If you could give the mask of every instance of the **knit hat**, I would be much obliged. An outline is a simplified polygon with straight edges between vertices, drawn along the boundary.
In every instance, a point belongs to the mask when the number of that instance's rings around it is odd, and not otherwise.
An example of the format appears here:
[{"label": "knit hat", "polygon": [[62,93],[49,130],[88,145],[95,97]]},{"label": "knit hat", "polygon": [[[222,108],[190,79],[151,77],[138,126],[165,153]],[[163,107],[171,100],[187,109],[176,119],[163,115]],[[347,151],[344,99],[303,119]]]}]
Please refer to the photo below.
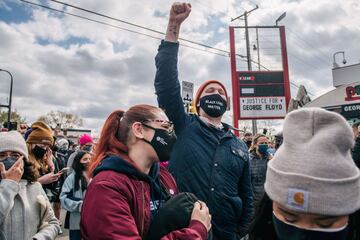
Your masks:
[{"label": "knit hat", "polygon": [[82,135],[79,139],[79,144],[82,146],[88,143],[93,143],[93,139],[90,135],[86,134]]},{"label": "knit hat", "polygon": [[0,152],[3,152],[10,151],[19,153],[24,156],[27,161],[28,159],[28,150],[26,144],[26,143],[23,137],[19,132],[15,131],[11,131],[7,132],[1,132],[0,135]]},{"label": "knit hat", "polygon": [[60,138],[62,139],[58,139],[56,142],[56,145],[61,149],[66,149],[66,151],[69,147],[69,143],[67,139],[63,138]]},{"label": "knit hat", "polygon": [[32,130],[27,139],[27,143],[41,143],[53,145],[54,144],[54,140],[53,136],[52,131],[49,126],[45,123],[41,121],[36,121],[38,122],[33,123],[31,127]]},{"label": "knit hat", "polygon": [[283,143],[276,153],[272,160],[269,161],[266,177],[265,188],[266,192],[272,200],[289,209],[300,212],[334,216],[347,215],[353,213],[360,208],[360,171],[356,166],[351,156],[351,152],[354,142],[351,128],[344,118],[339,114],[318,108],[305,108],[291,112],[285,119],[283,131]]},{"label": "knit hat", "polygon": [[216,80],[208,80],[204,82],[199,88],[194,99],[195,107],[197,113],[199,113],[199,106],[200,97],[204,90],[209,84],[214,83],[220,85],[223,89],[225,93],[226,99],[227,102],[228,100],[228,96],[227,91],[224,85],[220,82]]}]

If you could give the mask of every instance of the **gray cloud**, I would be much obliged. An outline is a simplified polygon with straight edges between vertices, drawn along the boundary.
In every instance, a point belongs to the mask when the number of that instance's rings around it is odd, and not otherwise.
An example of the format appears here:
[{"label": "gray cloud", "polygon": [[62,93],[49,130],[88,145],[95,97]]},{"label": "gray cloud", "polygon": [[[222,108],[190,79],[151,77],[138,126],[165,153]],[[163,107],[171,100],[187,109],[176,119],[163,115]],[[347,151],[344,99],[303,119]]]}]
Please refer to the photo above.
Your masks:
[{"label": "gray cloud", "polygon": [[[22,4],[21,7],[32,13],[33,18],[21,23],[7,23],[0,20],[0,56],[7,56],[0,59],[0,66],[10,70],[14,75],[14,106],[31,121],[50,110],[66,110],[83,117],[88,127],[99,128],[110,112],[118,108],[126,109],[132,105],[141,103],[156,104],[153,83],[155,72],[154,59],[159,41],[75,18],[50,14],[46,11],[33,10]],[[315,2],[309,0],[295,1],[265,0],[260,3],[260,8],[248,18],[251,25],[262,24],[271,25],[282,12],[287,11],[287,16],[281,23],[286,25],[291,81],[304,84],[312,93],[319,94],[331,86],[332,53],[344,49],[349,63],[359,60],[360,50],[358,44],[359,1],[355,0],[347,1],[330,1],[319,0]],[[193,1],[193,9],[191,15],[182,28],[182,36],[222,48],[228,50],[228,32],[219,32],[218,28],[226,28],[230,17],[238,16],[245,8],[253,7],[249,2],[228,1],[231,5],[218,1],[200,4]],[[77,5],[123,19],[164,31],[167,23],[165,19],[170,6],[159,0],[146,2],[123,1],[119,4],[111,0],[99,1],[77,0]],[[231,90],[230,58],[227,58],[181,47],[179,61],[180,80],[193,81],[197,87],[206,79],[220,79]],[[49,44],[40,45],[37,41],[39,37]],[[105,20],[110,23],[124,27],[119,23]],[[72,38],[71,45],[63,43]],[[230,113],[227,119],[231,119]],[[51,4],[56,7],[60,5]]]}]

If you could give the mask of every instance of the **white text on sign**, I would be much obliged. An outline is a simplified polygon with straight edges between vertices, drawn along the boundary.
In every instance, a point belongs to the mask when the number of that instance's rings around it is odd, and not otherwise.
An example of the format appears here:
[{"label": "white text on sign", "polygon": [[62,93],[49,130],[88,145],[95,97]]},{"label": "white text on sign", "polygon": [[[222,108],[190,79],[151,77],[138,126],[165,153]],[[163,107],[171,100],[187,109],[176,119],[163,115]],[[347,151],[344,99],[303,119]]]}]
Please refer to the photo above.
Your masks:
[{"label": "white text on sign", "polygon": [[240,98],[240,118],[258,118],[279,117],[284,117],[286,114],[286,104],[285,97],[250,97],[246,98]]}]

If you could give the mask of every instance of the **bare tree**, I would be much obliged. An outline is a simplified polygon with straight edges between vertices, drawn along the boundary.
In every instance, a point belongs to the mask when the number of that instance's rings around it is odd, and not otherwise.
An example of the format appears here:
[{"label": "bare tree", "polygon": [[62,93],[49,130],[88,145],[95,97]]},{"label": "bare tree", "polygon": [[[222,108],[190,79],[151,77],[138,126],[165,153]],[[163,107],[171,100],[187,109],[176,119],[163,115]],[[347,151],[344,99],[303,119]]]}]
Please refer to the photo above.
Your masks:
[{"label": "bare tree", "polygon": [[[15,110],[11,112],[10,119],[10,121],[19,123],[23,123],[27,120],[19,114],[16,109]],[[1,111],[0,109],[0,124],[8,121],[8,111]]]},{"label": "bare tree", "polygon": [[258,131],[262,133],[263,131],[263,129],[267,129],[267,131],[266,135],[267,135],[271,138],[272,136],[275,132],[276,131],[274,127],[275,121],[273,120],[260,120],[258,123],[259,130],[262,129],[262,131]]},{"label": "bare tree", "polygon": [[38,121],[43,121],[53,128],[59,126],[64,129],[75,128],[79,127],[83,125],[83,120],[78,116],[73,114],[60,111],[50,111],[50,112],[43,116],[39,117]]},{"label": "bare tree", "polygon": [[241,130],[240,134],[243,135],[248,132],[252,132],[252,126],[251,121],[247,120],[240,120],[239,123],[239,129]]}]

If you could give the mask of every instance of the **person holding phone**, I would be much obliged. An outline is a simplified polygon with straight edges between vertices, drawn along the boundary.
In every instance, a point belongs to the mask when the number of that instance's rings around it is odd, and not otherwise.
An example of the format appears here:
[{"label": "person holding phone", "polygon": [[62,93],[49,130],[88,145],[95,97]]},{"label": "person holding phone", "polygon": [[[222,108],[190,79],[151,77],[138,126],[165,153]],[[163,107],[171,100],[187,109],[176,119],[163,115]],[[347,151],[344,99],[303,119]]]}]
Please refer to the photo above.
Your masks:
[{"label": "person holding phone", "polygon": [[54,144],[54,140],[52,132],[49,126],[45,122],[39,121],[32,124],[31,129],[27,137],[26,142],[28,147],[29,155],[29,159],[34,162],[37,169],[39,171],[40,177],[38,180],[42,185],[47,185],[57,181],[61,174],[55,174],[55,167],[52,156],[52,152],[51,148]]},{"label": "person holding phone", "polygon": [[0,133],[0,170],[1,174],[0,181],[0,239],[55,239],[60,229],[59,223],[55,216],[48,199],[39,182],[37,182],[38,176],[38,172],[34,165],[34,162],[30,161],[28,155],[28,150],[24,139],[21,134],[15,131],[6,132]]},{"label": "person holding phone", "polygon": [[64,179],[62,176],[65,172],[58,172],[65,166],[60,163],[54,156],[52,150],[55,140],[53,136],[52,131],[49,126],[45,123],[41,121],[37,121],[31,125],[31,131],[28,136],[26,141],[27,143],[29,154],[29,159],[34,162],[40,176],[38,180],[42,185],[50,201],[53,205],[55,215],[59,220],[60,218],[61,209],[59,196],[60,194],[62,183]]}]

